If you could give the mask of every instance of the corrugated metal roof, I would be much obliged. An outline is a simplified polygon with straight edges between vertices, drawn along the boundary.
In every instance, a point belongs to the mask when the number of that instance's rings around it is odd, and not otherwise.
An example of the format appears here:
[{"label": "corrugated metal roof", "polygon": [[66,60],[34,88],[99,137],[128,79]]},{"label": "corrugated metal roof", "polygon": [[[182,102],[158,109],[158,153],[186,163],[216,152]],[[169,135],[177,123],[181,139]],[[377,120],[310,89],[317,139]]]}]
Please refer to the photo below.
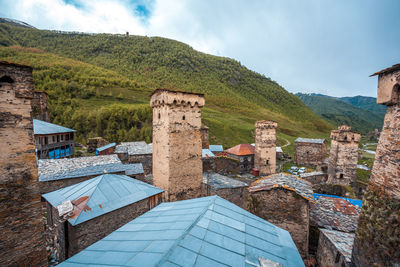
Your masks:
[{"label": "corrugated metal roof", "polygon": [[247,187],[248,185],[247,183],[225,176],[221,175],[217,173],[203,173],[203,183],[209,185],[214,188],[219,189],[230,188]]},{"label": "corrugated metal roof", "polygon": [[202,157],[204,158],[211,157],[215,157],[215,155],[208,149],[202,149]]},{"label": "corrugated metal roof", "polygon": [[282,229],[256,216],[217,196],[213,196],[175,202],[163,203],[127,224],[60,264],[59,266],[105,265],[110,266],[260,266],[259,257],[281,263],[285,266],[304,266],[302,259],[289,233]]},{"label": "corrugated metal roof", "polygon": [[109,148],[116,146],[116,143],[111,143],[109,144],[108,144],[104,146],[97,148],[96,151],[100,152]]},{"label": "corrugated metal roof", "polygon": [[[75,201],[74,214],[71,219],[67,220],[73,225],[76,225],[107,213],[165,191],[135,179],[122,175],[106,174],[52,192],[42,195],[52,206],[56,207],[63,202],[68,200]],[[87,203],[79,206],[83,202]]]},{"label": "corrugated metal roof", "polygon": [[223,146],[221,145],[209,145],[209,147],[210,151],[215,152],[223,152]]},{"label": "corrugated metal roof", "polygon": [[107,173],[125,172],[130,175],[143,173],[143,167],[141,163],[131,164],[122,164],[117,155],[113,154],[111,155],[73,158],[53,159],[44,159],[38,160],[38,165],[39,181],[48,181],[57,180],[95,175]]},{"label": "corrugated metal roof", "polygon": [[295,142],[308,143],[314,143],[321,144],[325,142],[325,139],[320,139],[306,138],[302,138],[300,137],[296,139]]},{"label": "corrugated metal roof", "polygon": [[75,132],[75,130],[71,129],[61,126],[43,121],[35,119],[33,119],[33,124],[34,134],[37,135],[55,134],[60,133],[64,133]]},{"label": "corrugated metal roof", "polygon": [[233,147],[225,151],[228,153],[240,156],[243,155],[253,155],[255,147],[249,144],[240,144],[238,145]]}]

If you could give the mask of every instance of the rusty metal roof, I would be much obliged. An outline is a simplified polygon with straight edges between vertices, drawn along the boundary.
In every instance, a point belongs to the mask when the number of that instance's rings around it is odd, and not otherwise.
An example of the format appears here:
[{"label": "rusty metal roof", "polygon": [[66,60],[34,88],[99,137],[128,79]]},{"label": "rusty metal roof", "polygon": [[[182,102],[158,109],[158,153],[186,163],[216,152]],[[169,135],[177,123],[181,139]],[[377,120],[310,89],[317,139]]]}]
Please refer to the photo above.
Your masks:
[{"label": "rusty metal roof", "polygon": [[68,221],[73,225],[76,225],[115,210],[131,204],[165,191],[148,184],[124,175],[105,174],[52,192],[42,195],[53,207],[56,207],[65,201],[70,200],[74,206],[73,215]]},{"label": "rusty metal roof", "polygon": [[254,153],[254,149],[256,148],[250,144],[240,144],[226,150],[225,152],[236,155],[240,156],[247,155],[253,155]]},{"label": "rusty metal roof", "polygon": [[400,64],[396,64],[391,67],[384,69],[373,74],[368,77],[371,77],[377,75],[383,74],[386,73],[395,71],[400,70]]}]

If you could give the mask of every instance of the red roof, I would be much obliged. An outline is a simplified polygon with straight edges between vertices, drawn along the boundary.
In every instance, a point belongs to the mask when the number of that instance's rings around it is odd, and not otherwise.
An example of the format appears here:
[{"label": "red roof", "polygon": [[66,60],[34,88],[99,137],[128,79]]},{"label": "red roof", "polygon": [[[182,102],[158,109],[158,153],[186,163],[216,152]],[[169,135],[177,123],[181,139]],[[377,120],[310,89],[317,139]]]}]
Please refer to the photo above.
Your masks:
[{"label": "red roof", "polygon": [[240,144],[238,145],[233,147],[225,151],[228,153],[240,156],[245,155],[253,155],[254,153],[254,146],[253,146],[249,144]]}]

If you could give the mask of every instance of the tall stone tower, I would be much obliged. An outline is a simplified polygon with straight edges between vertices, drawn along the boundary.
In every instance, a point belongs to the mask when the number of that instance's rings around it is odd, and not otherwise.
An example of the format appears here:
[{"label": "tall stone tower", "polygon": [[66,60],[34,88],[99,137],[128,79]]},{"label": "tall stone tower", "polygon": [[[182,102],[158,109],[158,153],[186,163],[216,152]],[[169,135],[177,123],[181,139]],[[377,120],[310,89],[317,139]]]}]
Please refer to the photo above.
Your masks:
[{"label": "tall stone tower", "polygon": [[368,187],[366,192],[363,197],[363,203],[353,248],[352,260],[356,267],[367,266],[396,266],[400,265],[400,194],[400,104],[399,100],[400,90],[400,63],[392,67],[376,73],[370,76],[378,75],[378,92],[377,103],[386,105],[387,107],[384,122],[376,152],[375,159]]},{"label": "tall stone tower", "polygon": [[199,196],[202,182],[202,162],[201,158],[202,154],[201,123],[201,109],[205,103],[204,94],[175,91],[164,89],[156,89],[151,96],[150,104],[153,109],[153,179],[154,185],[167,191],[166,196],[167,200],[171,201],[190,198]]},{"label": "tall stone tower", "polygon": [[350,126],[343,125],[339,126],[338,130],[333,130],[330,136],[331,140],[331,144],[329,160],[328,165],[328,183],[333,184],[349,185],[356,180],[357,176],[358,148],[361,137],[360,133],[352,132]]},{"label": "tall stone tower", "polygon": [[32,68],[25,66],[0,61],[0,180],[0,266],[42,266],[47,265],[47,259],[44,235],[44,226],[41,209],[37,167],[36,163],[31,104],[33,97],[33,87]]},{"label": "tall stone tower", "polygon": [[270,121],[262,120],[255,123],[256,132],[255,130],[255,160],[254,165],[259,171],[260,175],[268,175],[272,174],[276,172],[276,129],[278,124],[274,121]]},{"label": "tall stone tower", "polygon": [[206,126],[202,126],[201,129],[202,148],[205,149],[209,149],[209,128]]}]

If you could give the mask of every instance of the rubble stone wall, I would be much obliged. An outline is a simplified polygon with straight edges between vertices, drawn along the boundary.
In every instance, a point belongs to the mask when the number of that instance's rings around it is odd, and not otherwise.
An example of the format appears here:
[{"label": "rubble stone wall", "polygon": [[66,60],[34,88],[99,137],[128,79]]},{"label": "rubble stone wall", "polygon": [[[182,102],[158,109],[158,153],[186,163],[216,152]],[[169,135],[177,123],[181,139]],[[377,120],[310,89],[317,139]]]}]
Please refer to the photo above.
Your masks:
[{"label": "rubble stone wall", "polygon": [[335,246],[323,232],[320,232],[319,236],[317,254],[317,261],[320,267],[349,267],[351,266],[349,262],[346,262],[345,258],[338,250]]},{"label": "rubble stone wall", "polygon": [[248,204],[248,210],[254,214],[288,231],[289,231],[300,253],[303,258],[308,255],[309,223],[309,205],[308,201],[295,193],[285,189],[278,188],[266,191],[260,191],[249,193]]},{"label": "rubble stone wall", "polygon": [[32,110],[31,103],[33,96],[33,86],[32,69],[28,67],[5,63],[0,63],[0,79],[5,82],[0,82],[0,167],[0,266],[42,266],[47,265],[47,259],[44,232],[44,223],[42,217],[38,179],[38,173],[35,155],[35,147],[33,135]]},{"label": "rubble stone wall", "polygon": [[201,126],[201,130],[202,148],[204,149],[208,149],[209,147],[209,128],[207,126],[203,126],[202,128]]},{"label": "rubble stone wall", "polygon": [[145,175],[150,174],[152,173],[153,157],[153,155],[151,154],[145,154],[141,155],[129,155],[128,158],[127,163],[131,164],[136,163],[142,163],[143,168]]},{"label": "rubble stone wall", "polygon": [[34,96],[32,100],[32,115],[34,119],[38,119],[43,121],[50,122],[50,111],[48,101],[48,97],[47,93],[43,92],[34,91]]},{"label": "rubble stone wall", "polygon": [[204,158],[202,159],[203,165],[203,172],[213,172],[224,175],[233,174],[238,174],[239,172],[239,161],[235,159],[224,157],[213,157],[211,158]]},{"label": "rubble stone wall", "polygon": [[327,178],[327,174],[323,172],[310,172],[312,173],[308,173],[300,174],[300,178],[301,178],[313,184],[314,185],[322,184],[326,183]]},{"label": "rubble stone wall", "polygon": [[248,210],[248,203],[247,205],[248,197],[248,191],[247,187],[226,188],[220,189],[212,188],[214,187],[204,184],[203,183],[204,196],[208,196],[217,195],[221,197],[246,210]]},{"label": "rubble stone wall", "polygon": [[237,155],[228,153],[228,157],[234,160],[237,160],[239,165],[239,173],[243,174],[244,173],[250,173],[252,169],[253,167],[254,169],[254,154],[250,155]]},{"label": "rubble stone wall", "polygon": [[315,166],[317,166],[322,165],[324,160],[326,156],[326,145],[325,143],[321,144],[313,143],[295,142],[294,163],[298,165]]},{"label": "rubble stone wall", "polygon": [[255,132],[255,146],[254,167],[258,169],[260,175],[268,175],[272,174],[276,172],[276,133],[277,123],[272,121],[257,121],[255,124],[256,129]]}]

